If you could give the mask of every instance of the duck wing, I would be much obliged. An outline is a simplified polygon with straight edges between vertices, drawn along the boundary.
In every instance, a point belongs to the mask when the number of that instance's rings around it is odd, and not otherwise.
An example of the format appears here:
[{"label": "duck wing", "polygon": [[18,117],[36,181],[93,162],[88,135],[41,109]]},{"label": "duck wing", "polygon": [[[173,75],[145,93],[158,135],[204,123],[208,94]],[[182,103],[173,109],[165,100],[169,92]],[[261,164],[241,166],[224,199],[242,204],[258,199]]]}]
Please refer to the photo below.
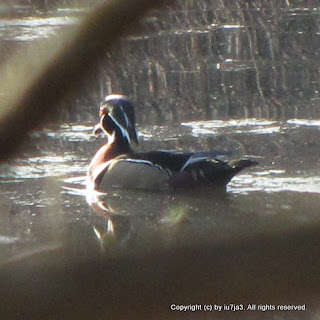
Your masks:
[{"label": "duck wing", "polygon": [[191,188],[197,186],[210,186],[224,189],[228,182],[238,173],[244,169],[251,166],[257,165],[256,161],[244,159],[227,162],[216,158],[217,152],[182,153],[166,151],[150,151],[152,152],[136,153],[130,156],[131,157],[138,160],[148,161],[152,164],[169,172],[169,185],[174,188]]},{"label": "duck wing", "polygon": [[210,186],[218,188],[224,188],[230,181],[234,176],[244,169],[248,167],[254,166],[258,164],[257,162],[249,159],[234,160],[230,162],[226,162],[218,159],[204,158],[191,158],[185,165],[183,169],[180,173],[169,178],[172,180],[171,185],[174,185],[176,187],[182,187],[188,182],[187,179],[189,180],[189,185],[200,186]]},{"label": "duck wing", "polygon": [[207,159],[214,159],[219,156],[223,155],[227,155],[229,153],[218,152],[220,151],[200,152],[188,152],[184,153],[162,150],[157,151],[143,152],[135,153],[131,154],[129,158],[149,161],[154,164],[171,171],[172,172],[178,172],[183,171],[184,168],[191,163],[193,163]]}]

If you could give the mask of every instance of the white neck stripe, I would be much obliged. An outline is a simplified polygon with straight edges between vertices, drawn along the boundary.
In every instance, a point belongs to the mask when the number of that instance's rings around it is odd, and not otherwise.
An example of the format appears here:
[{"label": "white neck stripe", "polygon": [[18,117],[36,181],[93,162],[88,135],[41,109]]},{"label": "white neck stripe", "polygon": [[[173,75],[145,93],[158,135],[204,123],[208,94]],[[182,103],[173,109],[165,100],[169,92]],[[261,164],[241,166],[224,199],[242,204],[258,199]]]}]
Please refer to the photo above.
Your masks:
[{"label": "white neck stripe", "polygon": [[108,115],[120,130],[123,137],[127,139],[130,145],[131,141],[127,130],[122,127],[110,114]]}]

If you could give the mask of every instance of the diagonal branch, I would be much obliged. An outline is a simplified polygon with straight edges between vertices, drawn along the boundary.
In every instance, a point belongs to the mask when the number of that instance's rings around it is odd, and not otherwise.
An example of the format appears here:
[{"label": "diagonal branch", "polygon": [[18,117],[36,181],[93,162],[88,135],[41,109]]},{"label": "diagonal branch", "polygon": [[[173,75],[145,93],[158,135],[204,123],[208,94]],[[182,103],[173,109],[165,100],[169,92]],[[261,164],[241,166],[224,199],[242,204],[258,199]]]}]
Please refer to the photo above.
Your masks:
[{"label": "diagonal branch", "polygon": [[10,104],[10,112],[3,113],[0,119],[0,148],[1,152],[0,161],[6,160],[24,139],[26,134],[37,127],[41,126],[45,119],[52,117],[57,113],[56,109],[59,101],[65,94],[72,91],[75,87],[78,79],[86,75],[98,60],[114,43],[120,36],[129,31],[134,24],[149,9],[163,2],[160,0],[153,1],[145,0],[110,0],[95,8],[83,23],[74,37],[71,41],[64,43],[64,49],[46,65],[37,78],[34,79],[29,85],[27,84],[25,92],[17,94],[12,97],[17,100]]}]

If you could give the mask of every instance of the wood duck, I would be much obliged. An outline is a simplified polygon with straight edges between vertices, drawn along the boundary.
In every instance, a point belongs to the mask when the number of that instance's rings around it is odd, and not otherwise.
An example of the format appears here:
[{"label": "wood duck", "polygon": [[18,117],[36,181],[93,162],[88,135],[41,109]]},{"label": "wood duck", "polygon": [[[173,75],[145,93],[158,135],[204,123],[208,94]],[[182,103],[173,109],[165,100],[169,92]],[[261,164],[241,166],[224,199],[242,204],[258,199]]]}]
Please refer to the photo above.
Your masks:
[{"label": "wood duck", "polygon": [[235,175],[245,168],[257,165],[256,161],[244,159],[227,162],[215,158],[216,153],[204,152],[194,153],[190,152],[184,153],[164,151],[135,152],[132,148],[132,143],[138,144],[137,131],[136,133],[134,108],[130,99],[120,94],[113,94],[107,96],[100,106],[100,123],[95,126],[94,133],[105,132],[108,137],[108,142],[99,149],[93,158],[88,169],[88,188],[100,191],[105,191],[111,188],[119,188],[140,189],[154,191],[161,191],[183,189],[190,189],[198,187],[208,187],[225,191],[226,186]]}]

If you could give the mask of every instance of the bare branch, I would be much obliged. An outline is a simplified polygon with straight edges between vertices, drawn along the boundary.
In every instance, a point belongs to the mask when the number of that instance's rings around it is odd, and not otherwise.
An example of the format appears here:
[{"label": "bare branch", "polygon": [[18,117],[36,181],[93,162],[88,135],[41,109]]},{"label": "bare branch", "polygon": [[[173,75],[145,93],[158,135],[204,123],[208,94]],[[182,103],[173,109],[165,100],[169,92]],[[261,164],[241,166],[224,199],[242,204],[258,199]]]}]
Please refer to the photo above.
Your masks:
[{"label": "bare branch", "polygon": [[83,23],[76,35],[72,40],[66,41],[63,51],[49,63],[34,81],[30,85],[26,84],[26,91],[22,94],[16,94],[16,99],[10,108],[10,112],[4,113],[0,119],[0,146],[1,154],[0,158],[2,161],[8,158],[16,148],[24,139],[27,133],[39,126],[41,126],[45,118],[53,117],[57,113],[56,108],[59,101],[65,94],[73,90],[79,78],[84,76],[89,71],[99,58],[105,54],[106,50],[110,49],[119,37],[130,30],[134,23],[150,8],[160,4],[161,0],[152,1],[146,0],[110,0],[94,9]]}]

